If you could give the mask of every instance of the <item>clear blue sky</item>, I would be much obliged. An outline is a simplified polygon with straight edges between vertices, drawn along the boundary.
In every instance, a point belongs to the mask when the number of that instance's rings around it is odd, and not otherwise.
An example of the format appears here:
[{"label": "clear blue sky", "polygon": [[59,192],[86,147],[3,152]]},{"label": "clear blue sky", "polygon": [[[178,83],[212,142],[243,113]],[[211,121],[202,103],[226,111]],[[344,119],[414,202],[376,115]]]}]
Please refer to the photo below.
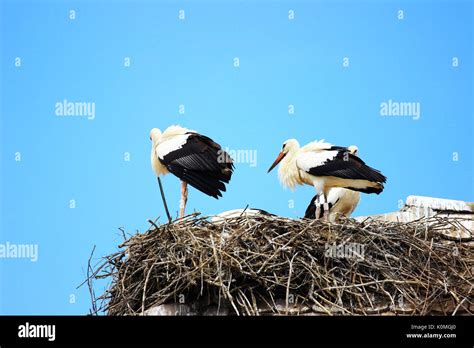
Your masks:
[{"label": "clear blue sky", "polygon": [[[87,260],[94,244],[97,257],[114,252],[121,241],[119,226],[131,233],[148,228],[147,220],[164,215],[156,179],[150,167],[149,129],[177,124],[202,132],[229,149],[257,151],[257,166],[239,162],[225,196],[217,201],[190,188],[188,208],[211,214],[248,205],[286,216],[301,217],[314,192],[311,187],[298,187],[295,192],[282,189],[275,173],[265,174],[287,138],[297,138],[302,144],[320,138],[341,146],[358,145],[362,159],[389,177],[382,195],[364,195],[354,215],[382,213],[398,209],[399,201],[412,194],[473,201],[473,2],[470,1],[264,1],[257,4],[250,1],[157,1],[1,1],[1,98],[0,243],[38,244],[38,260],[0,257],[0,314],[85,314],[90,306],[87,288],[75,289],[84,280]],[[95,103],[95,119],[55,116],[55,104],[64,100]],[[420,103],[420,118],[380,116],[380,104],[387,101]],[[174,211],[178,210],[179,182],[173,175],[163,178],[169,204]],[[185,10],[185,21],[178,18],[180,9]],[[289,20],[289,10],[295,10],[295,19]],[[124,67],[124,58],[130,57],[130,67]],[[349,67],[343,67],[343,57],[349,58]],[[289,104],[294,105],[294,114],[287,113]],[[70,20],[70,10],[75,10],[75,19]],[[75,200],[76,208],[70,209],[70,200]],[[179,105],[184,105],[185,113],[180,115]],[[457,57],[458,66],[453,68],[453,57]],[[126,152],[130,153],[130,161],[123,160]],[[233,67],[237,56],[241,66]],[[20,152],[21,162],[14,159]]]}]

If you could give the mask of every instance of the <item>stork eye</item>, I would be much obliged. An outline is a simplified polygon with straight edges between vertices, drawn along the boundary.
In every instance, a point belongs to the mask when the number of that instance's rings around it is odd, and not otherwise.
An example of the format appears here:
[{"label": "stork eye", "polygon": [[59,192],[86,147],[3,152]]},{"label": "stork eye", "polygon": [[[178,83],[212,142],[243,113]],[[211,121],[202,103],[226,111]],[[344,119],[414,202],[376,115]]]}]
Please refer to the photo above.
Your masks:
[{"label": "stork eye", "polygon": [[286,145],[287,144],[283,144],[282,149],[283,151],[284,149]]}]

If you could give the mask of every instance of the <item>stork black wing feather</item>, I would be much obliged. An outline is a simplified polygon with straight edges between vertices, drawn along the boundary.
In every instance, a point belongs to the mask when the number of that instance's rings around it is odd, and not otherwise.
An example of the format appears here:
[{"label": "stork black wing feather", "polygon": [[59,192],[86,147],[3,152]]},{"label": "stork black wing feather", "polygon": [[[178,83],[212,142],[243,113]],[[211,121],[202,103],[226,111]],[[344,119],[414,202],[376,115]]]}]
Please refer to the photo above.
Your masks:
[{"label": "stork black wing feather", "polygon": [[368,181],[384,183],[386,182],[386,177],[379,171],[367,165],[358,157],[344,150],[339,152],[333,159],[327,161],[323,164],[309,169],[308,173],[317,176],[333,176],[346,179],[353,179],[368,180]]},{"label": "stork black wing feather", "polygon": [[215,198],[222,197],[221,191],[226,191],[225,183],[230,182],[234,167],[231,157],[216,143],[211,139],[205,136],[195,133],[187,133],[190,134],[184,146],[169,153],[161,160],[170,172],[200,191]]},{"label": "stork black wing feather", "polygon": [[[305,212],[304,218],[313,219],[317,218],[316,217],[316,211],[315,202],[318,196],[319,195],[315,195],[310,202]],[[322,206],[321,208],[323,208]]]}]

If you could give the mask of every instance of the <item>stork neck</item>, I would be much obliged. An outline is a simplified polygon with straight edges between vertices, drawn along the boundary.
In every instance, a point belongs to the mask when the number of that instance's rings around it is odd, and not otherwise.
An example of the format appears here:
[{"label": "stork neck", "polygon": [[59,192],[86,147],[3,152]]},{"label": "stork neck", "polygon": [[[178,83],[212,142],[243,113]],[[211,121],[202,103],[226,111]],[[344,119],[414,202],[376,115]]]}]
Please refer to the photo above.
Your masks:
[{"label": "stork neck", "polygon": [[291,149],[283,159],[279,167],[279,176],[280,180],[283,185],[292,189],[299,183],[298,178],[299,175],[297,166],[296,165],[296,156],[299,148]]},{"label": "stork neck", "polygon": [[298,152],[299,148],[300,149],[299,145],[295,145],[290,149],[289,150],[287,154],[282,161],[290,162],[294,160],[294,158]]}]

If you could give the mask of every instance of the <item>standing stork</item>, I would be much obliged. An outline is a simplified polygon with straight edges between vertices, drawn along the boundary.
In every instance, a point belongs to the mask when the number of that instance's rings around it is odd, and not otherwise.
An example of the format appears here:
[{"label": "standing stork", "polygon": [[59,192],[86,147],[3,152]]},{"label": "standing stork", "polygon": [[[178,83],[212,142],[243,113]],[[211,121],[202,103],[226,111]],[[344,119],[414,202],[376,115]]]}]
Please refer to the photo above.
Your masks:
[{"label": "standing stork", "polygon": [[[326,198],[329,209],[329,222],[335,222],[342,216],[349,217],[354,211],[360,200],[360,192],[338,187],[337,187],[335,188],[331,188]],[[305,212],[305,218],[312,219],[318,219],[321,217],[316,215],[316,209],[319,204],[321,194],[319,193],[313,197]],[[352,145],[347,148],[351,154],[356,155],[358,154],[358,149],[356,145]],[[323,211],[319,213],[325,213]]]},{"label": "standing stork", "polygon": [[[225,184],[230,182],[234,167],[231,157],[226,152],[222,150],[220,145],[216,143],[211,139],[194,131],[176,125],[168,127],[163,133],[158,128],[153,128],[150,132],[150,140],[152,141],[151,156],[151,166],[158,178],[165,206],[167,208],[159,177],[166,174],[171,173],[181,179],[180,217],[183,219],[188,196],[187,184],[208,195],[218,199],[226,189]],[[169,213],[167,212],[169,220],[170,218]]]},{"label": "standing stork", "polygon": [[283,143],[282,150],[267,172],[269,172],[281,162],[279,169],[279,180],[285,186],[293,189],[297,185],[307,184],[313,186],[320,195],[319,203],[316,208],[316,217],[320,217],[321,207],[324,207],[324,218],[328,219],[329,206],[327,202],[328,193],[331,188],[340,187],[360,192],[380,194],[383,190],[386,178],[381,172],[366,165],[360,158],[353,154],[346,147],[334,146],[321,140],[312,142],[301,147],[296,139],[289,139]]}]

